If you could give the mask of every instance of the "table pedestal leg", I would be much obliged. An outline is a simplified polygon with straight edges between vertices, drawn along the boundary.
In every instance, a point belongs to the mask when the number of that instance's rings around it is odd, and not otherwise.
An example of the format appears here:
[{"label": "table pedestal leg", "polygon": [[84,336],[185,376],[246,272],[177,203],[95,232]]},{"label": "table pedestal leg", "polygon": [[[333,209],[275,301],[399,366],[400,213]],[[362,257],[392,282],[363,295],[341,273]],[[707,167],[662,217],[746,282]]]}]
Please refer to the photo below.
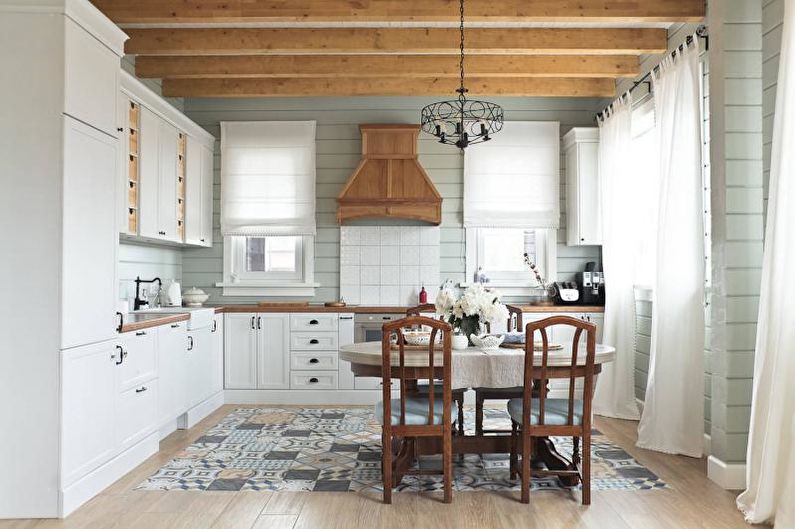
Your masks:
[{"label": "table pedestal leg", "polygon": [[[555,446],[551,439],[547,437],[538,437],[533,439],[534,444],[533,451],[533,465],[542,464],[550,471],[565,471],[576,470],[576,467],[556,450]],[[563,485],[571,487],[576,486],[579,482],[579,478],[575,475],[560,475],[559,478]]]}]

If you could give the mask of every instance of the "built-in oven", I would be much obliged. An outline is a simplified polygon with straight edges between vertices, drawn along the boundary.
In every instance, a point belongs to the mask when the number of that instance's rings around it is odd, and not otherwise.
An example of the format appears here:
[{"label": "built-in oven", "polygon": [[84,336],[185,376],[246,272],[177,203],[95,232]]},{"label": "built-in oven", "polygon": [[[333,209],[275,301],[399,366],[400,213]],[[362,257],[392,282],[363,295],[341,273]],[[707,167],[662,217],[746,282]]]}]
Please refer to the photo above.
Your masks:
[{"label": "built-in oven", "polygon": [[383,336],[382,327],[384,324],[399,319],[406,315],[394,313],[380,313],[378,314],[356,314],[354,318],[354,339],[355,343],[376,341],[380,342]]}]

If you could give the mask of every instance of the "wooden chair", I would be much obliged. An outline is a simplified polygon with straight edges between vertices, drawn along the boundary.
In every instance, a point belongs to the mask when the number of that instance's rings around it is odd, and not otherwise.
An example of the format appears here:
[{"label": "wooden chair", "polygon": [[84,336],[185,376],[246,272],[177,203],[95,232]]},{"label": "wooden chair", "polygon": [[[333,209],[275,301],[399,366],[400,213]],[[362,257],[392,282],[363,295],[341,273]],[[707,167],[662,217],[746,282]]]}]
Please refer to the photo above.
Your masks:
[{"label": "wooden chair", "polygon": [[[398,479],[405,473],[421,474],[442,473],[444,477],[444,503],[452,502],[452,458],[453,406],[451,386],[452,376],[451,337],[452,329],[448,323],[426,317],[413,316],[383,324],[382,355],[383,400],[376,405],[376,416],[382,425],[382,462],[384,503],[391,503],[392,488],[397,485]],[[401,470],[400,475],[393,475],[393,440],[397,440],[400,447],[394,460],[405,465],[414,455],[415,442],[418,437],[439,437],[442,441],[443,470],[439,471],[421,470]],[[421,367],[412,366],[420,356],[425,357],[425,352],[413,351],[413,362],[407,362],[402,329],[413,325],[423,325],[431,328],[431,338],[427,354],[427,367],[424,361]],[[441,396],[434,391],[429,392],[427,396],[410,396],[407,391],[410,383],[421,378],[431,384],[440,379],[442,384]],[[394,377],[399,380],[399,398],[391,399],[391,381]],[[440,331],[442,335],[441,347],[434,342]],[[392,345],[391,336],[397,334],[397,345]]]},{"label": "wooden chair", "polygon": [[[476,435],[483,435],[486,433],[507,433],[511,430],[497,429],[483,429],[484,404],[485,400],[502,400],[516,398],[521,398],[523,389],[522,387],[497,388],[482,388],[474,388],[476,404],[475,413],[475,425]],[[522,310],[518,307],[510,305],[505,305],[509,313],[506,329],[508,332],[517,331],[521,331],[523,324],[523,317]]]},{"label": "wooden chair", "polygon": [[[453,400],[458,404],[457,435],[464,435],[464,430],[465,426],[464,419],[464,399],[465,389],[455,389],[452,394]],[[435,312],[436,308],[434,304],[426,303],[407,309],[406,314],[407,317],[414,316],[420,316],[424,313]],[[416,393],[420,396],[427,396],[430,386],[423,383],[418,383],[416,387]],[[438,397],[442,389],[440,385],[434,385]],[[443,321],[443,317],[438,318]]]},{"label": "wooden chair", "polygon": [[[524,385],[522,399],[510,399],[507,408],[512,420],[511,455],[510,463],[511,479],[515,479],[517,470],[521,477],[521,501],[529,504],[529,486],[532,473],[540,476],[548,474],[578,476],[582,484],[582,505],[589,505],[591,501],[591,416],[594,381],[594,364],[596,345],[596,325],[568,316],[553,316],[540,321],[528,323],[526,330]],[[532,442],[534,438],[545,438],[551,436],[571,436],[573,440],[572,469],[562,471],[531,471]],[[549,366],[549,348],[547,328],[556,325],[567,325],[576,328],[572,345],[571,364],[562,366]],[[547,398],[547,384],[552,370],[557,378],[569,378],[568,399]],[[535,365],[533,337],[536,331],[540,331],[542,347],[540,364]],[[580,339],[583,331],[587,332],[585,364],[578,364]],[[575,400],[575,382],[576,378],[584,378],[583,400]],[[579,452],[579,440],[582,439],[582,458]],[[518,464],[518,454],[522,455],[520,467]],[[534,381],[538,390],[533,392]]]}]

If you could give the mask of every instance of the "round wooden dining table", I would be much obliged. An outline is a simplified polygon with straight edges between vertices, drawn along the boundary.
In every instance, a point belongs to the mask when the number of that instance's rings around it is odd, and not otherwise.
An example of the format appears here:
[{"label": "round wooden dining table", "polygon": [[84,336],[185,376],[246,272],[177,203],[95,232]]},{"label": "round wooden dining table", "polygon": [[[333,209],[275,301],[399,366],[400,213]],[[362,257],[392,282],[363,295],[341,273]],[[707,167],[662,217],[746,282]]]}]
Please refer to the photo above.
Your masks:
[{"label": "round wooden dining table", "polygon": [[[472,346],[465,349],[452,351],[452,388],[465,389],[480,387],[505,388],[524,386],[524,349],[500,348],[489,352]],[[339,347],[339,359],[350,363],[354,376],[382,378],[382,342],[357,343]],[[510,433],[486,435],[453,435],[453,453],[510,453]],[[538,438],[533,451],[533,463],[544,466],[549,470],[570,470],[573,463],[557,452],[552,439]],[[570,345],[557,350],[548,351],[547,378],[552,379],[569,378],[571,374],[572,354]],[[403,376],[410,377],[411,367],[416,367],[417,379],[427,379],[429,354],[427,350],[407,350],[405,352],[405,365]],[[415,445],[416,453],[409,455],[403,463],[406,467],[415,456],[440,453],[441,445],[435,438],[421,438]],[[594,373],[598,375],[603,364],[614,361],[616,354],[615,348],[610,345],[596,344]],[[585,345],[578,349],[578,366],[585,364]],[[390,356],[394,365],[393,376],[397,378],[399,356],[395,354]],[[541,362],[541,351],[535,351],[534,365],[538,366]],[[441,352],[434,359],[434,365],[439,366],[442,362]],[[566,485],[576,485],[576,479],[562,479]]]}]

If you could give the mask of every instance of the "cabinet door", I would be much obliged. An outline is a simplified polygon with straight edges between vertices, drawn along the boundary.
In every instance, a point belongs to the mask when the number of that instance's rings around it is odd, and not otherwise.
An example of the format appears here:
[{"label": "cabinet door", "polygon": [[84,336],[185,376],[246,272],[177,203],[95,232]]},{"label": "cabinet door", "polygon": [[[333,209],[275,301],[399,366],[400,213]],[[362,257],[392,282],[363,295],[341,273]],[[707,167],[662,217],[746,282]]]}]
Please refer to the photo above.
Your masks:
[{"label": "cabinet door", "polygon": [[578,167],[578,146],[575,144],[568,147],[565,153],[565,173],[566,195],[567,242],[568,246],[573,246],[580,245],[580,221],[578,191],[578,179],[577,175]]},{"label": "cabinet door", "polygon": [[160,120],[159,157],[159,183],[158,206],[158,224],[161,238],[178,242],[177,225],[177,189],[178,181],[177,172],[179,131],[167,122]]},{"label": "cabinet door", "polygon": [[596,245],[601,244],[600,196],[598,166],[598,143],[592,142],[584,142],[577,145],[578,159],[578,176],[579,184],[578,188],[580,245]]},{"label": "cabinet door", "polygon": [[211,328],[205,328],[193,330],[188,333],[187,361],[188,365],[187,371],[188,375],[187,392],[187,409],[191,408],[206,400],[211,394],[213,361],[212,350]]},{"label": "cabinet door", "polygon": [[173,420],[186,411],[187,407],[187,387],[188,381],[187,368],[187,351],[188,341],[184,323],[181,322],[163,326],[158,328],[158,375],[159,379],[158,412],[159,422],[161,426]]},{"label": "cabinet door", "polygon": [[[354,344],[354,314],[339,314],[338,341],[340,347]],[[339,389],[354,389],[355,385],[354,375],[351,370],[350,362],[338,360],[338,370],[339,374],[338,381],[338,385]]]},{"label": "cabinet door", "polygon": [[139,234],[144,237],[155,238],[160,238],[158,219],[159,201],[158,197],[160,189],[159,156],[160,118],[145,107],[141,107],[139,145],[140,152],[139,157]]},{"label": "cabinet door", "polygon": [[286,389],[290,388],[289,371],[289,340],[290,334],[289,315],[285,314],[257,314],[257,332],[258,336],[257,351],[257,389]]},{"label": "cabinet door", "polygon": [[116,433],[113,426],[115,422],[116,384],[115,380],[119,353],[113,341],[63,351],[61,360],[62,408],[62,486],[69,485],[112,457],[117,450]]},{"label": "cabinet door", "polygon": [[202,191],[201,221],[201,233],[200,244],[208,247],[212,246],[213,240],[213,211],[214,189],[213,174],[214,176],[214,161],[212,149],[203,146],[201,147],[202,161],[201,167]]},{"label": "cabinet door", "polygon": [[125,450],[157,430],[157,389],[158,383],[157,379],[151,379],[145,382],[118,393],[117,416],[117,434],[120,450]]},{"label": "cabinet door", "polygon": [[116,276],[118,237],[116,185],[118,181],[118,140],[65,115],[64,120],[64,150],[63,223],[62,348],[95,343],[114,338],[116,334],[117,319],[115,314],[118,291]]},{"label": "cabinet door", "polygon": [[116,195],[118,200],[117,209],[117,225],[120,233],[129,233],[128,213],[129,195],[129,178],[130,134],[129,111],[130,99],[122,93],[119,92],[117,106],[117,121],[122,130],[119,134],[119,158],[117,191]]},{"label": "cabinet door", "polygon": [[188,135],[186,151],[186,197],[185,242],[189,244],[202,244],[202,189],[203,185],[202,178],[202,154],[203,148],[194,137]]},{"label": "cabinet door", "polygon": [[221,314],[216,314],[211,331],[211,344],[212,366],[211,371],[212,375],[211,386],[211,395],[223,390],[224,384],[224,316]]},{"label": "cabinet door", "polygon": [[255,389],[257,385],[257,346],[256,315],[249,313],[234,313],[225,315],[224,338],[224,372],[226,389]]},{"label": "cabinet door", "polygon": [[119,135],[116,110],[120,71],[120,58],[77,24],[66,17],[64,39],[65,75],[64,112],[113,136]]}]

